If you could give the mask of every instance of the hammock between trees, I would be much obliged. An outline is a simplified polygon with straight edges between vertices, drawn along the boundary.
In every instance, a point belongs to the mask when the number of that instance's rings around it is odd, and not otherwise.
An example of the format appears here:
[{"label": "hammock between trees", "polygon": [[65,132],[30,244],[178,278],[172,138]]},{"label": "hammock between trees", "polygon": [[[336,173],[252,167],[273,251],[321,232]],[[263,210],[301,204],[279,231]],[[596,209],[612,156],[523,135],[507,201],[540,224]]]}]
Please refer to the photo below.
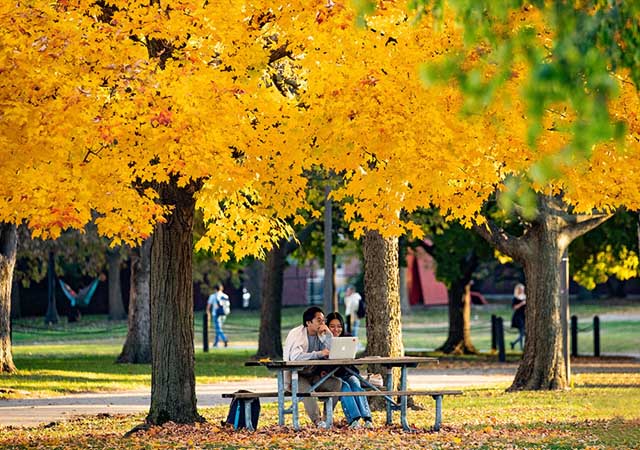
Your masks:
[{"label": "hammock between trees", "polygon": [[62,290],[70,302],[72,307],[75,307],[76,305],[85,307],[89,305],[90,301],[96,290],[99,280],[99,276],[93,280],[91,284],[81,289],[77,292],[72,289],[67,283],[60,279],[59,280]]}]

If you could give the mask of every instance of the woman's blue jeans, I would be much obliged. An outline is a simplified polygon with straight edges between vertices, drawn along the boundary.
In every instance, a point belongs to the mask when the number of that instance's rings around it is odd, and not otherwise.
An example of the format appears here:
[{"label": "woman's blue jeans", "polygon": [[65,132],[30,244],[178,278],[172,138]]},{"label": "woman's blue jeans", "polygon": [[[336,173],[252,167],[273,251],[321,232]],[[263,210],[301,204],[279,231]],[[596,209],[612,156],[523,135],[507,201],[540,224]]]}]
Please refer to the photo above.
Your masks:
[{"label": "woman's blue jeans", "polygon": [[214,319],[215,334],[214,347],[217,346],[220,341],[225,343],[227,342],[227,338],[223,331],[222,326],[222,322],[223,316],[218,315],[214,315],[213,319]]},{"label": "woman's blue jeans", "polygon": [[[371,420],[371,413],[367,398],[364,396],[358,396],[354,397],[341,397],[341,402],[344,414],[349,424],[355,420],[362,418],[367,420]],[[341,378],[342,384],[342,392],[362,392],[363,390],[357,377],[351,375],[346,378]]]}]

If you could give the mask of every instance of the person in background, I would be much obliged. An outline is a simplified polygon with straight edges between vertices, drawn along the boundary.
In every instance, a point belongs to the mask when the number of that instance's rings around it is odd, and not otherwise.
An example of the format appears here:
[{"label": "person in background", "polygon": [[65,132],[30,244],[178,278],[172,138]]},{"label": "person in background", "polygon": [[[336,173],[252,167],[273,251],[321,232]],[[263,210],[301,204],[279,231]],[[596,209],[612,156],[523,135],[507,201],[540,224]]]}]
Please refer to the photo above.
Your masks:
[{"label": "person in background", "polygon": [[345,305],[345,318],[346,332],[357,337],[359,323],[359,319],[357,313],[360,302],[362,298],[359,293],[356,292],[353,286],[348,286],[345,293],[344,303]]},{"label": "person in background", "polygon": [[[359,428],[359,420],[362,419],[365,428],[373,428],[372,418],[370,409],[367,398],[364,396],[349,397],[341,397],[344,413],[350,428]],[[334,375],[342,381],[342,392],[360,392],[364,391],[359,380],[356,376],[341,367]],[[329,329],[334,337],[338,337],[351,336],[345,330],[343,317],[337,312],[333,312],[326,316],[326,322]],[[356,371],[356,367],[350,367],[351,370]]]},{"label": "person in background", "polygon": [[217,347],[219,342],[223,342],[226,348],[228,345],[228,340],[223,331],[223,325],[226,314],[224,304],[229,301],[229,297],[223,292],[224,288],[222,284],[218,284],[216,292],[210,295],[207,304],[207,313],[211,316],[213,311],[213,320],[215,331],[215,338],[213,346]]},{"label": "person in background", "polygon": [[249,292],[246,287],[243,287],[242,290],[242,305],[245,309],[249,307],[250,303],[251,294]]},{"label": "person in background", "polygon": [[[283,360],[288,361],[298,361],[324,359],[328,358],[331,346],[332,335],[325,322],[323,311],[319,307],[312,306],[303,311],[302,324],[294,328],[288,333],[283,350]],[[322,378],[319,366],[310,366],[298,372],[298,382],[299,392],[309,392],[310,388]],[[327,428],[327,425],[321,414],[317,398],[305,397],[301,400],[309,417],[318,428]],[[316,391],[332,392],[340,390],[341,384],[340,380],[330,377],[317,387]],[[285,371],[285,386],[286,390],[291,390],[291,372]]]},{"label": "person in background", "polygon": [[525,334],[525,316],[526,300],[525,287],[522,283],[518,283],[514,289],[514,295],[512,301],[512,305],[513,313],[511,323],[511,328],[517,328],[519,333],[518,337],[514,341],[510,343],[511,349],[514,349],[516,344],[519,343],[521,351],[523,348],[526,332]]}]

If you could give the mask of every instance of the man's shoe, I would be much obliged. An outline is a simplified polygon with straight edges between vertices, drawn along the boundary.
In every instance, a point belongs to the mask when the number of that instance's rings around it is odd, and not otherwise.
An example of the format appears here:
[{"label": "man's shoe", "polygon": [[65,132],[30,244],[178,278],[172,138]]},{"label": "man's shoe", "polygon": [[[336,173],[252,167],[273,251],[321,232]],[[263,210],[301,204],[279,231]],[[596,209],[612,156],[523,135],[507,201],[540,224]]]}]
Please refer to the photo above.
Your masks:
[{"label": "man's shoe", "polygon": [[320,420],[315,423],[316,427],[324,429],[327,429],[327,425],[325,421],[321,420]]},{"label": "man's shoe", "polygon": [[364,428],[371,429],[375,428],[374,427],[374,426],[371,419],[367,420],[365,418],[364,424]]},{"label": "man's shoe", "polygon": [[358,419],[354,419],[349,425],[349,429],[359,429],[360,427],[360,425]]},{"label": "man's shoe", "polygon": [[225,341],[224,344],[225,347],[228,347],[228,341]]}]

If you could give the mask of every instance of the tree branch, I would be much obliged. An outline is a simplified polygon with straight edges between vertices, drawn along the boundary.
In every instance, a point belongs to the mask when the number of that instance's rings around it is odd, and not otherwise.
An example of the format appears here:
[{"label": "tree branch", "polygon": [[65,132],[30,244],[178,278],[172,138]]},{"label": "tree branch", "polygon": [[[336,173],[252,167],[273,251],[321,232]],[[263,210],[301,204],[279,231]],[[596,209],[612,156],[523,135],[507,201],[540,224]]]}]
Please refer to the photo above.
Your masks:
[{"label": "tree branch", "polygon": [[520,237],[512,236],[503,229],[495,224],[492,220],[486,218],[486,225],[473,224],[473,229],[492,246],[505,254],[522,263],[528,256],[529,252],[526,237],[526,233]]},{"label": "tree branch", "polygon": [[576,216],[570,225],[564,230],[563,234],[568,237],[571,242],[576,238],[592,230],[613,216],[612,214],[597,214],[595,215],[584,215]]},{"label": "tree branch", "polygon": [[289,255],[299,247],[301,243],[306,242],[311,236],[312,231],[319,225],[319,221],[313,221],[308,224],[299,232],[291,239],[286,243],[285,255]]}]

